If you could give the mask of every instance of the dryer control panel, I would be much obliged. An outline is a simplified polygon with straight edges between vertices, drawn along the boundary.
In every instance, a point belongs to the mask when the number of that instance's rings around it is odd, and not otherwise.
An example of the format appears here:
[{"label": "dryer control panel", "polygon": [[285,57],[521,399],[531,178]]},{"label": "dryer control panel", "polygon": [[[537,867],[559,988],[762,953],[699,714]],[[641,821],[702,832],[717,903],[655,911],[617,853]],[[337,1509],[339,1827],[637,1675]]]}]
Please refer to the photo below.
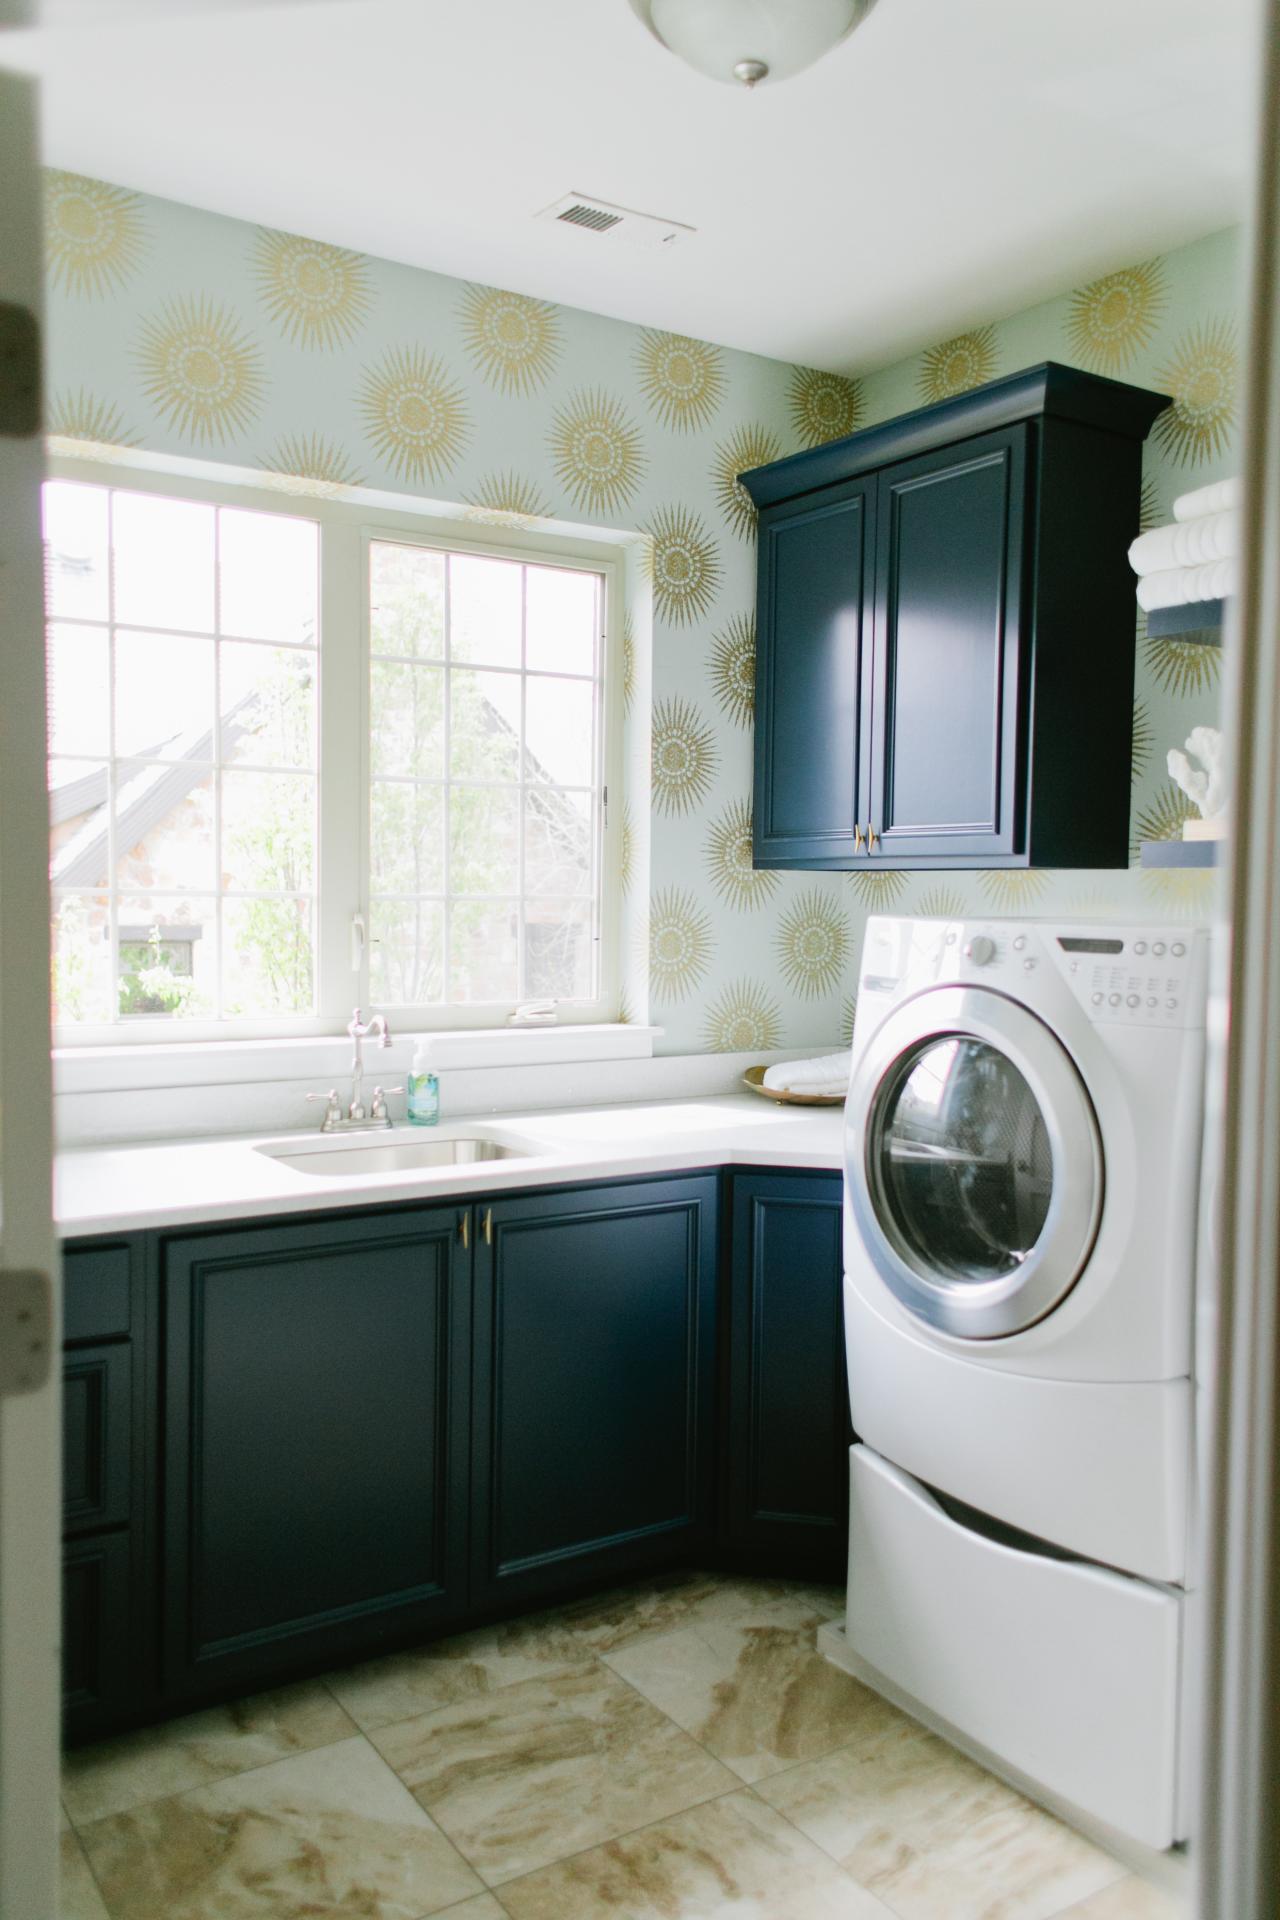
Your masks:
[{"label": "dryer control panel", "polygon": [[1161,925],[1090,924],[1040,920],[933,920],[877,916],[867,923],[859,996],[871,996],[884,1006],[893,998],[947,981],[988,985],[1034,1006],[1037,999],[1037,976],[1049,970],[1061,976],[1091,1021],[1100,1024],[1173,1028],[1200,1027],[1204,1022],[1209,937],[1204,929]]}]

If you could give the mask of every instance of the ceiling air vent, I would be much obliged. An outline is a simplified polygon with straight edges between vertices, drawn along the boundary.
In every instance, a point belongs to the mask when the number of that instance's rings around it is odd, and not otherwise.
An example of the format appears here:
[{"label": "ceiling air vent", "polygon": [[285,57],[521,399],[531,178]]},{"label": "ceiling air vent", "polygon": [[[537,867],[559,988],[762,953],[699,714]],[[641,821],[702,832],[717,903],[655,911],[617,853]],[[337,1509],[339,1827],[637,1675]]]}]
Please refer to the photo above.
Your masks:
[{"label": "ceiling air vent", "polygon": [[601,238],[609,238],[612,243],[653,249],[673,246],[679,238],[691,236],[696,230],[685,223],[668,220],[612,204],[588,195],[568,193],[536,216],[541,220],[578,228]]}]

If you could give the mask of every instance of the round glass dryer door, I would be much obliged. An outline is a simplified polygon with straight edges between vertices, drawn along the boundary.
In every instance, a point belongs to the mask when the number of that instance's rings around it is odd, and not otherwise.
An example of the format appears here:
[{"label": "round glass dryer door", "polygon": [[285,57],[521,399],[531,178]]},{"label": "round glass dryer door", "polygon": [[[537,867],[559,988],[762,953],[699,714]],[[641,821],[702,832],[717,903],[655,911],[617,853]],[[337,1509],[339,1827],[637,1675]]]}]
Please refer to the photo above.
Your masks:
[{"label": "round glass dryer door", "polygon": [[1102,1164],[1096,1123],[1084,1084],[1058,1040],[1030,1011],[986,990],[937,989],[904,1004],[877,1034],[854,1079],[847,1120],[850,1197],[861,1237],[880,1274],[903,1305],[929,1324],[962,1337],[985,1339],[1017,1332],[1045,1316],[1075,1285],[1093,1245],[1101,1206]]}]

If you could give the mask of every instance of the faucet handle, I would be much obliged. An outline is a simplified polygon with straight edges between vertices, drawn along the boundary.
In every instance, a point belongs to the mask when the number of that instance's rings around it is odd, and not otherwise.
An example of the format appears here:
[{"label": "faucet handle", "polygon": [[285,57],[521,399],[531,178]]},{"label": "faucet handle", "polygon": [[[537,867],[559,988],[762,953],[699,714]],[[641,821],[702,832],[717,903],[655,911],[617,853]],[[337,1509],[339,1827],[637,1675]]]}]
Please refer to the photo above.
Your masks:
[{"label": "faucet handle", "polygon": [[370,1119],[376,1121],[389,1120],[386,1104],[387,1096],[404,1092],[403,1086],[397,1086],[385,1088],[379,1085],[375,1086],[370,1113]]},{"label": "faucet handle", "polygon": [[307,1093],[305,1097],[308,1102],[321,1101],[326,1102],[326,1109],[321,1126],[322,1131],[333,1130],[341,1123],[341,1108],[336,1088],[330,1088],[327,1093]]}]

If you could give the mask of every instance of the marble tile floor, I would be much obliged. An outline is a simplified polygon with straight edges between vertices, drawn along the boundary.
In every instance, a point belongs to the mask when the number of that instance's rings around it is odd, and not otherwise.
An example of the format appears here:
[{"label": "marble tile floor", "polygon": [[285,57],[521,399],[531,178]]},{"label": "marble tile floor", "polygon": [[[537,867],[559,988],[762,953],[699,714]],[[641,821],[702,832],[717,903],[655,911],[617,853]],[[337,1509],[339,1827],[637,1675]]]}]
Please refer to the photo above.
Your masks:
[{"label": "marble tile floor", "polygon": [[842,1609],[839,1591],[799,1584],[682,1574],[368,1663],[69,1754],[64,1765],[61,1920],[514,1920],[1154,1920],[1176,1920],[1177,1908],[1112,1859],[825,1662],[814,1649],[816,1627]]}]

